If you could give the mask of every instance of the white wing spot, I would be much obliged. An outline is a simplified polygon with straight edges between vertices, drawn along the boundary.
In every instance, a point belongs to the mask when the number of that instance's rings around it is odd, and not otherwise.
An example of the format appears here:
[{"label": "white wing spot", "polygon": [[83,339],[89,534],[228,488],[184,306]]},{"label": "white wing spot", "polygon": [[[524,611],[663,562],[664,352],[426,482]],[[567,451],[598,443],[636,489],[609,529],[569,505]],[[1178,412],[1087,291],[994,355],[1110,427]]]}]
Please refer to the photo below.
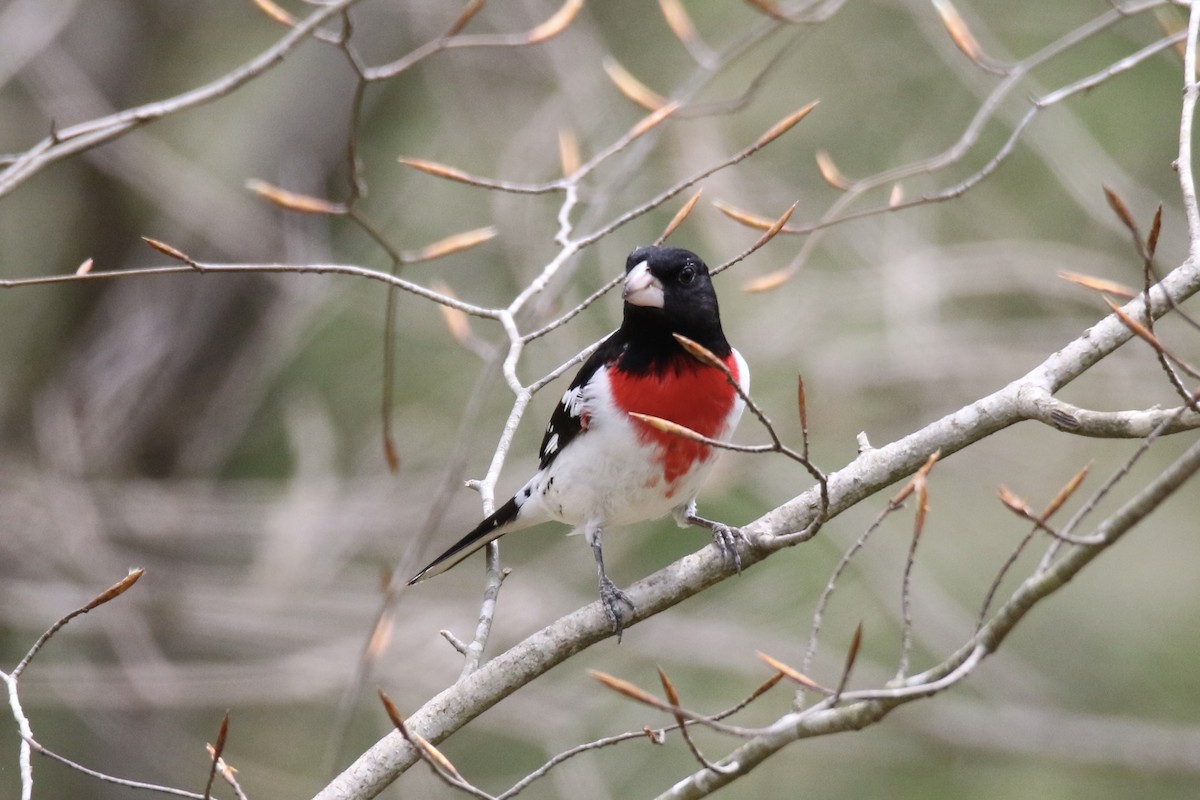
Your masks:
[{"label": "white wing spot", "polygon": [[555,452],[558,448],[559,444],[558,443],[559,437],[557,433],[553,433],[548,440],[544,449],[544,454],[548,455]]},{"label": "white wing spot", "polygon": [[564,394],[562,398],[561,403],[568,414],[573,417],[581,417],[583,410],[583,386],[568,389]]}]

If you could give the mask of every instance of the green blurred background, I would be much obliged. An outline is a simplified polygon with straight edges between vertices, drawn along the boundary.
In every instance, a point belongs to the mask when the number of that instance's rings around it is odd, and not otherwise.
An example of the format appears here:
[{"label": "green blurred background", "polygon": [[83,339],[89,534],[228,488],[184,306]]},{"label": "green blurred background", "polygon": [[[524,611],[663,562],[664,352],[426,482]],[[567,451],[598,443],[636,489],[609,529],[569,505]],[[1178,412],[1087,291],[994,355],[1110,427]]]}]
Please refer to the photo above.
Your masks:
[{"label": "green blurred background", "polygon": [[[148,572],[132,592],[58,633],[21,679],[23,704],[42,743],[103,772],[201,790],[221,713],[233,716],[226,754],[252,798],[308,796],[325,783],[332,721],[381,601],[380,570],[413,568],[462,534],[481,510],[474,492],[455,488],[444,516],[432,499],[485,471],[513,399],[488,362],[455,341],[432,303],[398,296],[394,413],[401,472],[389,475],[380,448],[384,289],[346,276],[173,275],[0,290],[0,661],[10,670],[45,627],[139,565]],[[717,279],[727,333],[754,367],[754,394],[789,442],[799,441],[794,377],[805,376],[814,459],[829,471],[852,460],[860,430],[880,446],[1015,380],[1104,314],[1099,298],[1056,277],[1066,269],[1139,285],[1140,263],[1100,188],[1112,185],[1143,224],[1164,203],[1160,266],[1178,264],[1188,249],[1175,172],[1182,63],[1170,50],[1087,94],[1044,110],[994,176],[959,199],[846,223],[827,231],[795,279],[771,293],[745,293],[744,281],[790,264],[804,239],[785,235]],[[872,730],[795,745],[722,793],[722,797],[1194,797],[1200,771],[1197,493],[1190,487],[1042,608],[961,688],[897,712]],[[405,169],[397,156],[423,157],[503,180],[541,182],[559,175],[559,130],[573,131],[588,159],[645,114],[621,96],[601,67],[607,56],[668,97],[703,72],[650,1],[592,1],[563,35],[535,47],[448,50],[366,91],[356,149],[369,193],[359,206],[398,249],[413,249],[465,229],[495,224],[498,237],[475,249],[402,271],[482,306],[505,306],[556,253],[558,197],[490,193]],[[814,155],[824,149],[849,177],[866,177],[949,148],[998,82],[956,50],[929,2],[849,2],[821,24],[780,27],[716,72],[678,117],[612,160],[583,189],[576,230],[589,231],[751,143],[775,121],[816,98],[821,105],[793,131],[744,163],[704,180],[702,202],[671,240],[721,264],[758,238],[721,214],[713,200],[773,217],[798,200],[794,224],[816,220],[840,194],[820,179]],[[43,170],[0,201],[0,278],[66,274],[91,257],[96,271],[166,264],[140,237],[161,239],[203,261],[390,265],[383,251],[350,221],[281,211],[244,190],[250,178],[338,201],[348,197],[347,147],[354,76],[336,47],[309,41],[271,71],[230,95]],[[800,663],[816,599],[838,559],[887,501],[877,496],[829,524],[819,537],[576,657],[481,717],[443,748],[468,779],[495,793],[574,743],[669,721],[602,690],[586,673],[596,668],[652,688],[662,665],[692,708],[711,712],[736,702],[770,675],[755,650]],[[284,30],[244,0],[11,0],[0,8],[0,152],[21,153],[49,131],[193,88],[223,75],[278,40]],[[1074,438],[1029,423],[990,438],[938,465],[931,483],[931,513],[914,573],[915,668],[938,662],[970,633],[989,584],[1026,529],[994,500],[1001,483],[1040,507],[1085,463],[1093,489],[1139,445]],[[813,677],[833,683],[855,624],[864,622],[865,648],[852,686],[875,686],[893,675],[899,651],[899,590],[912,516],[894,516],[849,570],[828,612]],[[481,571],[474,561],[403,596],[391,642],[373,678],[406,714],[456,678],[461,662],[437,630],[470,636],[478,610]],[[504,540],[506,581],[489,650],[495,653],[595,597],[593,563],[581,541],[549,527]],[[1164,35],[1159,18],[1144,13],[1083,41],[1023,80],[961,163],[902,182],[906,198],[954,185],[985,165],[1036,96],[1102,69]],[[663,748],[639,741],[571,760],[524,795],[593,799],[654,796],[697,767],[676,736]],[[959,4],[988,55],[1006,64],[1025,58],[1111,8],[1098,0]],[[731,524],[749,521],[809,487],[808,476],[783,458],[725,455],[700,509]],[[628,251],[657,237],[687,193],[586,248],[521,323],[527,331],[571,308],[619,270]],[[353,11],[355,51],[369,64],[387,63],[442,33],[460,4],[362,1]],[[1176,402],[1147,348],[1133,343],[1066,389],[1062,398],[1094,409],[1138,408]],[[703,531],[677,531],[668,519],[610,538],[609,573],[624,585],[708,543]],[[613,328],[620,313],[611,294],[525,352],[518,374],[531,382]],[[750,5],[684,1],[704,42],[718,52],[767,24]],[[498,488],[510,492],[525,478],[559,384],[534,399]],[[467,31],[521,33],[554,13],[545,0],[492,0]],[[35,797],[131,796],[39,758]],[[367,690],[335,764],[342,766],[390,727]],[[1161,441],[1100,509],[1112,511],[1189,442]],[[17,733],[0,723],[0,797],[18,795]],[[793,698],[779,686],[736,721],[762,725],[787,710]],[[452,796],[420,766],[384,796]],[[1168,323],[1161,330],[1180,354],[1196,356],[1194,334]],[[487,349],[505,341],[497,325],[476,319],[471,330]],[[715,759],[737,743],[701,732],[698,742]],[[1022,557],[1006,588],[1034,566],[1044,544]],[[463,413],[479,387],[487,394],[478,416]],[[738,441],[766,441],[748,419]],[[859,204],[886,204],[889,186]]]}]

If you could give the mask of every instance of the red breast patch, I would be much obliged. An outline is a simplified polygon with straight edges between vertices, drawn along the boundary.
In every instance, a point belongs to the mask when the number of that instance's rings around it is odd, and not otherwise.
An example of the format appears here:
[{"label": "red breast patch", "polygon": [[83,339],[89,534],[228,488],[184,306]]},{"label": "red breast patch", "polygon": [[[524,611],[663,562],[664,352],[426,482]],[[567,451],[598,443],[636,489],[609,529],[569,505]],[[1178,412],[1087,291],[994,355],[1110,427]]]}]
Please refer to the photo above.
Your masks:
[{"label": "red breast patch", "polygon": [[[635,375],[614,369],[609,375],[612,394],[617,405],[624,410],[658,417],[679,424],[705,436],[714,437],[719,434],[734,403],[736,394],[721,371],[685,357],[680,365],[658,373]],[[673,484],[690,470],[696,462],[705,460],[712,455],[712,448],[656,429],[635,420],[635,425],[643,442],[656,444],[659,452],[657,458],[663,464],[664,479],[673,492]],[[724,361],[735,379],[739,378],[736,360],[732,353]]]}]

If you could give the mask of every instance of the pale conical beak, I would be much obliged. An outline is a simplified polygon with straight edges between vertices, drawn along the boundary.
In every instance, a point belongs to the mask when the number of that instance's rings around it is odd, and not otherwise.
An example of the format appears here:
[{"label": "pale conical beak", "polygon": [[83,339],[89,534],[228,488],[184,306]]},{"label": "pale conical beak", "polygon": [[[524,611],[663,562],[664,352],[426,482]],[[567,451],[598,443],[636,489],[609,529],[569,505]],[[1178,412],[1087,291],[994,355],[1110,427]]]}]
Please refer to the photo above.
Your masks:
[{"label": "pale conical beak", "polygon": [[663,284],[650,271],[647,262],[643,261],[632,268],[626,275],[622,295],[625,302],[634,305],[646,307],[662,308],[664,304]]}]

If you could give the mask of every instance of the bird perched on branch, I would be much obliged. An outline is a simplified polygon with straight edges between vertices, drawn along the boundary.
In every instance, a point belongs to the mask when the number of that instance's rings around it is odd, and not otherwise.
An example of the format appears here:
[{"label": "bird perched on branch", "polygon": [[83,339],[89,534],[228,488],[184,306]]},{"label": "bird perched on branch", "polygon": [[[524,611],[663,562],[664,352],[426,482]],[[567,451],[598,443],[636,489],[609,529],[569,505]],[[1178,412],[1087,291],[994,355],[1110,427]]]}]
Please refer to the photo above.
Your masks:
[{"label": "bird perched on branch", "polygon": [[[621,606],[635,610],[631,599],[608,578],[603,563],[601,537],[607,527],[655,519],[671,513],[679,526],[697,525],[709,528],[718,547],[741,568],[736,548],[740,532],[696,514],[696,497],[716,458],[715,448],[684,433],[633,415],[658,418],[715,440],[725,440],[736,426],[745,406],[731,379],[748,391],[750,373],[741,355],[728,344],[721,326],[717,299],[706,264],[695,254],[682,248],[651,246],[634,249],[627,260],[623,291],[623,324],[586,360],[552,414],[541,444],[539,470],[515,495],[410,580],[410,585],[449,569],[503,534],[548,521],[562,521],[582,531],[594,554],[598,570],[601,602],[619,640],[625,624]],[[700,346],[689,353],[677,335]]]}]

